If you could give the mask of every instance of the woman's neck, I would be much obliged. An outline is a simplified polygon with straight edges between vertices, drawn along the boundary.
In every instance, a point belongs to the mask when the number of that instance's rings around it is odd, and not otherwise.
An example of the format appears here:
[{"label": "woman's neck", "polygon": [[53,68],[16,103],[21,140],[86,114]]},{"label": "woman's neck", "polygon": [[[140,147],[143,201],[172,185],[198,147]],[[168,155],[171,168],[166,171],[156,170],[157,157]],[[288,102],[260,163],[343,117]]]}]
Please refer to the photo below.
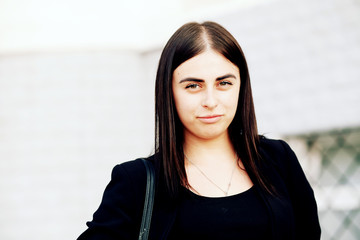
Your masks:
[{"label": "woman's neck", "polygon": [[184,148],[184,152],[189,159],[199,165],[212,163],[217,164],[220,160],[223,164],[225,159],[229,159],[229,161],[234,161],[236,156],[235,151],[229,137],[227,133],[212,139],[200,139],[190,135],[185,136]]}]

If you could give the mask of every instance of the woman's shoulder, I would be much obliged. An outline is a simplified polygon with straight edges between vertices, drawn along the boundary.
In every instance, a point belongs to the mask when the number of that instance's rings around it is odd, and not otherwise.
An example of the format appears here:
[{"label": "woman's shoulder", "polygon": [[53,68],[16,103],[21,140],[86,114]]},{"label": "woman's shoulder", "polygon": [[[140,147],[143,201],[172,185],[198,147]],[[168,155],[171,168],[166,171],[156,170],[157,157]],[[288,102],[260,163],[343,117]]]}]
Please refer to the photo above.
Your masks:
[{"label": "woman's shoulder", "polygon": [[276,139],[270,139],[262,136],[260,139],[259,149],[258,149],[263,163],[272,165],[282,176],[287,178],[289,174],[293,174],[299,172],[303,172],[303,171],[296,155],[289,145],[284,140]]},{"label": "woman's shoulder", "polygon": [[262,135],[258,138],[260,138],[260,144],[259,144],[261,148],[270,149],[268,150],[272,149],[275,151],[284,151],[291,147],[283,140],[281,139],[274,139],[268,138]]},{"label": "woman's shoulder", "polygon": [[278,139],[271,139],[261,136],[260,141],[258,148],[262,160],[278,168],[279,170],[284,171],[290,168],[294,165],[299,165],[298,159],[293,151],[289,145],[284,140]]},{"label": "woman's shoulder", "polygon": [[145,158],[139,158],[134,160],[130,160],[116,165],[113,168],[111,176],[113,180],[126,177],[127,178],[136,183],[137,182],[144,182],[146,175],[145,164],[144,166],[143,159],[147,161],[153,162],[154,155],[149,157]]},{"label": "woman's shoulder", "polygon": [[[111,239],[115,239],[115,234],[117,239],[135,239],[138,233],[138,229],[134,224],[135,221],[140,223],[144,201],[146,180],[146,173],[145,166],[141,159],[137,159],[121,163],[115,166],[112,171],[111,180],[105,189],[100,206],[94,214],[93,216],[93,220],[87,223],[88,229],[77,239]],[[151,161],[152,157],[148,157],[147,160]]]},{"label": "woman's shoulder", "polygon": [[260,136],[259,149],[260,152],[267,155],[277,158],[286,156],[291,158],[295,157],[295,155],[290,146],[284,140],[278,139],[271,139],[264,136]]}]

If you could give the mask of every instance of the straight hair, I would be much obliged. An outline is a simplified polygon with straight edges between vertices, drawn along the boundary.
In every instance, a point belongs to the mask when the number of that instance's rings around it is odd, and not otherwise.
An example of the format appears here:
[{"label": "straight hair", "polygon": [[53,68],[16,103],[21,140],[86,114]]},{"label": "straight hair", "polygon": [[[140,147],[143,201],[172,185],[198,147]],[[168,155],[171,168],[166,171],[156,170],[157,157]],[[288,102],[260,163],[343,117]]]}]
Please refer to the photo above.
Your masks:
[{"label": "straight hair", "polygon": [[266,192],[270,194],[276,193],[273,187],[264,175],[259,171],[260,159],[260,155],[257,147],[260,141],[258,133],[253,100],[247,63],[243,52],[240,46],[234,37],[222,26],[214,22],[208,21],[200,24],[195,22],[188,23],[179,28],[172,36],[164,47],[160,58],[156,78],[155,91],[155,163],[160,177],[164,180],[168,193],[173,197],[177,196],[180,186],[190,187],[187,178],[185,168],[183,146],[184,142],[183,127],[176,110],[172,88],[173,71],[184,62],[209,48],[221,54],[239,68],[241,84],[237,109],[233,120],[228,128],[230,140],[236,152],[253,182],[258,184]]}]

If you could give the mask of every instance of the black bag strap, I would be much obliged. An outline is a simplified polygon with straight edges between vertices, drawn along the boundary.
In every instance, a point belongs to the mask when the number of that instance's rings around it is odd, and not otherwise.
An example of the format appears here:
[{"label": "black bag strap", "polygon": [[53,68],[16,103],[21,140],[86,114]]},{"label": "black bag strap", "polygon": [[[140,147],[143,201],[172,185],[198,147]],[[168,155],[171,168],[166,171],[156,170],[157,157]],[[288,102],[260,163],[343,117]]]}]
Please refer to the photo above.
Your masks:
[{"label": "black bag strap", "polygon": [[154,201],[155,191],[155,172],[153,164],[149,161],[144,159],[142,159],[146,169],[147,179],[145,197],[142,220],[140,230],[139,236],[138,240],[147,240],[149,235],[150,226],[151,220]]}]

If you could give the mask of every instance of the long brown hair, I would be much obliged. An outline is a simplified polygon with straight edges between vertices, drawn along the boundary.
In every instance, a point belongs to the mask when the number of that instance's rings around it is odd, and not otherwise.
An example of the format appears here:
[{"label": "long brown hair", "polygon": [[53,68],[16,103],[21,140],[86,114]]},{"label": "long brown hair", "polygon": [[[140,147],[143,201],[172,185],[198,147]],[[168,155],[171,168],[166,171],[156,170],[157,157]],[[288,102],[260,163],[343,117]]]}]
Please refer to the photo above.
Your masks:
[{"label": "long brown hair", "polygon": [[171,196],[176,196],[181,185],[185,186],[189,186],[184,165],[184,160],[183,145],[184,141],[183,134],[183,127],[176,111],[172,89],[172,79],[174,70],[181,64],[187,60],[201,53],[208,47],[220,53],[239,68],[241,83],[237,111],[231,124],[228,129],[230,139],[236,152],[242,161],[252,181],[260,185],[266,192],[271,193],[273,192],[271,185],[262,174],[258,167],[259,157],[257,147],[259,140],[249,74],[246,59],[240,46],[236,40],[227,30],[217,23],[211,22],[198,23],[192,22],[184,25],[177,30],[169,40],[164,48],[160,58],[156,79],[155,94],[155,141],[156,165],[161,177],[165,180],[166,187]]}]

